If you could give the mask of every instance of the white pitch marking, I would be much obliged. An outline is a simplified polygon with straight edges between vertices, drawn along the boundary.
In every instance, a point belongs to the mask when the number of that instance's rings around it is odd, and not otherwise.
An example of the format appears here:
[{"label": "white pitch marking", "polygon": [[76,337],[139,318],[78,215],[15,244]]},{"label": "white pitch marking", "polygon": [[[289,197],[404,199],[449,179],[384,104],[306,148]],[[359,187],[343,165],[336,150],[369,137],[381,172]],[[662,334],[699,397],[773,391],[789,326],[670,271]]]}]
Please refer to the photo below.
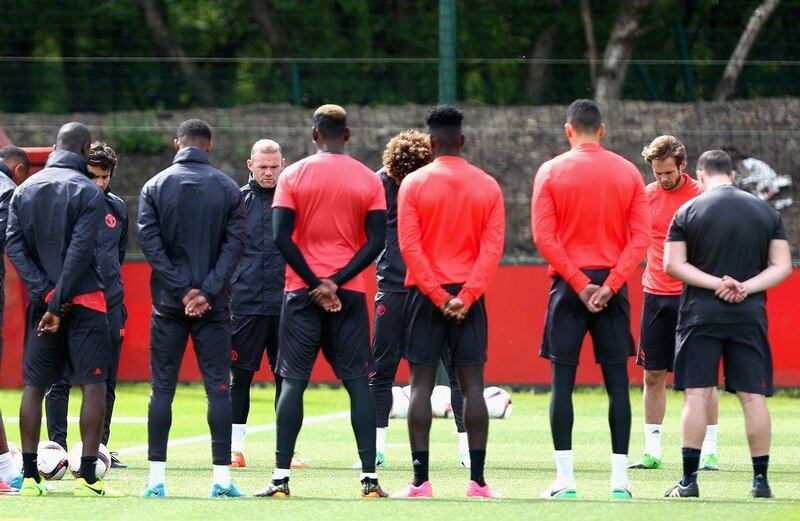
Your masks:
[{"label": "white pitch marking", "polygon": [[[347,411],[305,418],[303,422],[303,426],[322,423],[335,420],[349,418],[351,412]],[[168,442],[168,447],[178,446],[210,441],[212,439],[208,433],[204,435],[174,440]],[[248,428],[247,435],[262,432],[275,431],[277,426],[274,422],[270,424]],[[124,455],[148,451],[148,444],[138,446],[123,448],[117,451],[119,455]]]},{"label": "white pitch marking", "polygon": [[[147,424],[147,417],[114,417],[112,420],[112,424]],[[19,416],[10,417],[4,418],[4,421],[8,423],[19,423]],[[80,417],[70,416],[67,419],[68,423],[79,423]],[[42,417],[42,423],[46,423],[46,417]]]}]

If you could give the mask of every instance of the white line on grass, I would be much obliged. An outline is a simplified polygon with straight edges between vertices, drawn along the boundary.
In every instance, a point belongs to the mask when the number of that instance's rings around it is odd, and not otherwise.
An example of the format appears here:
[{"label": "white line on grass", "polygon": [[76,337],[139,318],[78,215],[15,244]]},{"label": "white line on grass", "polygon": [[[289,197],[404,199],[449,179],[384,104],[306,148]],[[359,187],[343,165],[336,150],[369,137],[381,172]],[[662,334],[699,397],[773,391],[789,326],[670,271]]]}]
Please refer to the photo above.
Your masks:
[{"label": "white line on grass", "polygon": [[[147,424],[147,417],[114,417],[112,420],[112,424]],[[4,421],[8,423],[19,423],[19,416],[10,417],[4,418]],[[79,423],[80,417],[70,416],[67,419],[68,423]],[[46,417],[42,417],[42,423],[46,423]]]},{"label": "white line on grass", "polygon": [[[341,412],[305,418],[303,422],[304,426],[347,418],[351,415],[349,411]],[[209,441],[211,439],[209,434],[204,435],[174,440],[168,442],[168,447],[180,446]],[[124,455],[148,451],[148,444],[124,448],[117,451],[120,455]],[[248,434],[251,434],[276,430],[276,424],[272,423],[267,425],[258,426],[248,429]]]}]

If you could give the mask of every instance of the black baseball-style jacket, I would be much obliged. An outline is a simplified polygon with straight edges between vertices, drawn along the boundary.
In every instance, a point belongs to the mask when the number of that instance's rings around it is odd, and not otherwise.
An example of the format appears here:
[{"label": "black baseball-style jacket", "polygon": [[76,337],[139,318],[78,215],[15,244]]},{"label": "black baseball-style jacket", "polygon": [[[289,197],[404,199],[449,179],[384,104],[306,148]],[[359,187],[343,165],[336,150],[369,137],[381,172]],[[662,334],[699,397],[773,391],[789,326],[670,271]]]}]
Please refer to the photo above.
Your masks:
[{"label": "black baseball-style jacket", "polygon": [[109,309],[122,305],[124,297],[121,270],[121,266],[124,261],[128,244],[128,230],[129,222],[127,205],[122,199],[110,192],[104,193],[105,215],[98,234],[97,247],[97,259],[104,286],[105,298]]},{"label": "black baseball-style jacket", "polygon": [[272,234],[272,204],[275,188],[262,188],[253,178],[241,189],[247,226],[247,238],[244,253],[233,275],[231,298],[231,310],[232,314],[251,315],[280,315],[285,279],[285,260],[275,245]]},{"label": "black baseball-style jacket", "polygon": [[197,147],[186,147],[178,151],[171,166],[149,180],[141,191],[138,214],[138,224],[141,248],[152,268],[151,287],[153,305],[183,310],[182,299],[191,288],[199,288],[211,305],[218,309],[228,309],[229,282],[243,250],[245,238],[245,222],[239,187],[230,177],[210,165],[208,154]]},{"label": "black baseball-style jacket", "polygon": [[11,178],[11,171],[4,162],[0,158],[0,327],[3,323],[4,299],[4,286],[5,264],[2,260],[5,247],[5,236],[7,224],[9,204],[14,191],[17,186]]},{"label": "black baseball-style jacket", "polygon": [[89,179],[84,157],[62,149],[51,153],[43,170],[25,181],[15,190],[10,203],[6,237],[6,252],[28,288],[31,301],[42,301],[51,290],[55,291],[48,303],[48,309],[55,315],[61,315],[61,304],[71,302],[75,296],[103,289],[95,254],[98,231],[103,219],[105,207],[103,192]]}]

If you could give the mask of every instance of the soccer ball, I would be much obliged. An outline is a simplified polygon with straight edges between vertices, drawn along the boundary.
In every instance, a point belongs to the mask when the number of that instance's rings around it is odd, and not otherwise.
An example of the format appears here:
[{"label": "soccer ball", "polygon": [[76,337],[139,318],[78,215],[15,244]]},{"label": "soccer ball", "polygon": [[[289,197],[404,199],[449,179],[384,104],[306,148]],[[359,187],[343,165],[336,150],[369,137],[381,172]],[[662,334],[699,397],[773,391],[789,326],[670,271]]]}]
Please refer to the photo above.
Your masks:
[{"label": "soccer ball", "polygon": [[431,401],[432,412],[434,417],[440,417],[444,418],[449,416],[452,412],[451,397],[451,391],[448,386],[438,385],[432,390]]},{"label": "soccer ball", "polygon": [[37,464],[40,476],[47,480],[61,480],[66,473],[68,465],[68,456],[66,451],[58,443],[50,441],[41,441],[38,447]]},{"label": "soccer ball", "polygon": [[[111,458],[110,454],[106,446],[100,443],[96,465],[96,474],[97,478],[103,478],[110,468]],[[70,471],[76,479],[81,477],[80,472],[80,468],[82,453],[82,442],[78,442],[69,453],[69,459],[68,457]]]},{"label": "soccer ball", "polygon": [[392,399],[393,397],[392,406],[390,412],[390,418],[406,418],[407,416],[410,400],[410,386],[403,387],[395,386],[392,389]]},{"label": "soccer ball", "polygon": [[512,407],[510,394],[505,390],[499,387],[494,386],[484,389],[484,397],[488,411],[489,416],[492,418],[504,419],[511,415]]},{"label": "soccer ball", "polygon": [[18,468],[21,473],[23,470],[23,461],[22,452],[19,447],[12,443],[8,441],[7,445],[12,458],[12,462],[15,468]]}]

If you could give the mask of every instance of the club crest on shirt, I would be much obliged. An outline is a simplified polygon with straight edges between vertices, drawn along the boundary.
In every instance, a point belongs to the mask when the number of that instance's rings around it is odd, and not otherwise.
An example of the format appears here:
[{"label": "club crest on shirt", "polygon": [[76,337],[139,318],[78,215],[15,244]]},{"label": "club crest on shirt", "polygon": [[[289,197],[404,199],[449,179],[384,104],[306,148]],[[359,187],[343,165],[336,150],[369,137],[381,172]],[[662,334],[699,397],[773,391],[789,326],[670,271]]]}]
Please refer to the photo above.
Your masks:
[{"label": "club crest on shirt", "polygon": [[379,304],[377,307],[377,313],[379,316],[383,316],[385,314],[386,310],[386,308],[384,304]]},{"label": "club crest on shirt", "polygon": [[116,227],[117,223],[116,219],[111,213],[107,214],[105,218],[105,222],[108,227],[112,228]]}]

